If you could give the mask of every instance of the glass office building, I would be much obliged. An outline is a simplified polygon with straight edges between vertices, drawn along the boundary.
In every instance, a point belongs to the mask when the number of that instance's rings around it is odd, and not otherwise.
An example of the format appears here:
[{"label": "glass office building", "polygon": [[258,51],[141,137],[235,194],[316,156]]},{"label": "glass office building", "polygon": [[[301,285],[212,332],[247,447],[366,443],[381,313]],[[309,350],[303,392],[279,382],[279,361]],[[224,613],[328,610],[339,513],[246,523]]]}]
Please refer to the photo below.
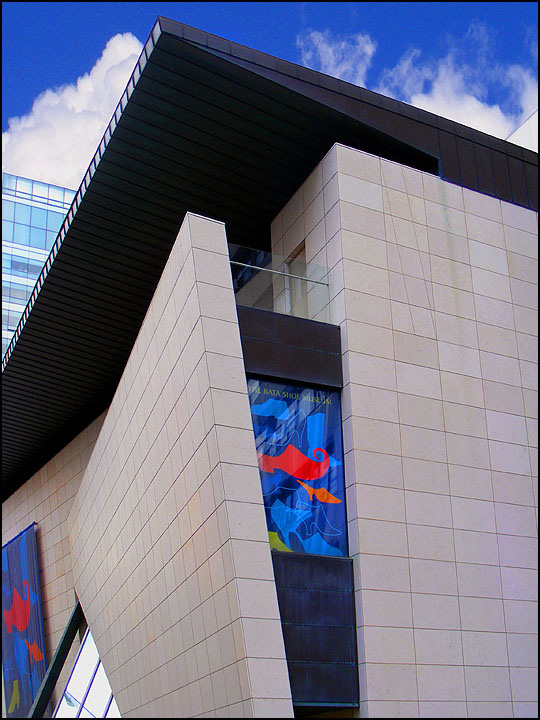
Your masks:
[{"label": "glass office building", "polygon": [[32,290],[75,194],[73,190],[9,174],[3,172],[2,177],[2,356],[5,353]]}]

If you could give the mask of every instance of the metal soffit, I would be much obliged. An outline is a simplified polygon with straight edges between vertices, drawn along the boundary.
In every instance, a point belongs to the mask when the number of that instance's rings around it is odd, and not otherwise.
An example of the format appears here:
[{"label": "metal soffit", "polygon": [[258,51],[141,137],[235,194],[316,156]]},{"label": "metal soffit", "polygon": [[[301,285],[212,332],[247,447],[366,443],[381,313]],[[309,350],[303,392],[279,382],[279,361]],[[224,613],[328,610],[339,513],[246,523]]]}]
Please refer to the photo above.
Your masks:
[{"label": "metal soffit", "polygon": [[442,131],[457,142],[479,143],[485,151],[505,153],[517,164],[536,167],[536,177],[529,167],[522,174],[537,178],[537,155],[511,145],[392,100],[164,18],[158,18],[131,79],[81,185],[4,360],[2,391],[2,491],[4,500],[109,405],[184,216],[187,210],[225,221],[229,242],[270,250],[270,221],[336,141],[430,172],[438,173]]}]

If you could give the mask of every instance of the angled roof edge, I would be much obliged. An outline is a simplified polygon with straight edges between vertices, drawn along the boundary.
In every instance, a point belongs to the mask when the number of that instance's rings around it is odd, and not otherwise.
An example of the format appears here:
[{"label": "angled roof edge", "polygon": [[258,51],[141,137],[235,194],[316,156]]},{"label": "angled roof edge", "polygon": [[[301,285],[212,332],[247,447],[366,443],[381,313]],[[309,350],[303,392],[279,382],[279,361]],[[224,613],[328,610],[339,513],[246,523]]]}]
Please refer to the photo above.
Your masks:
[{"label": "angled roof edge", "polygon": [[514,157],[533,163],[538,162],[537,153],[463,124],[401,101],[315,70],[280,58],[162,16],[158,16],[157,21],[161,31],[172,35],[230,61],[245,69],[278,82],[280,76],[296,82],[292,87],[295,91],[310,95],[317,102],[324,102],[326,90],[326,99],[334,104],[337,97],[341,96],[366,103],[403,117],[421,121],[435,128],[450,130],[463,137],[483,145],[488,148],[495,147],[500,148],[502,142],[506,146],[505,150]]},{"label": "angled roof edge", "polygon": [[72,203],[3,361],[3,497],[11,493],[108,406],[186,210],[225,221],[229,239],[238,244],[268,243],[270,222],[335,141],[435,173],[440,157],[442,178],[529,208],[537,201],[537,154],[381,95],[159,16]]}]

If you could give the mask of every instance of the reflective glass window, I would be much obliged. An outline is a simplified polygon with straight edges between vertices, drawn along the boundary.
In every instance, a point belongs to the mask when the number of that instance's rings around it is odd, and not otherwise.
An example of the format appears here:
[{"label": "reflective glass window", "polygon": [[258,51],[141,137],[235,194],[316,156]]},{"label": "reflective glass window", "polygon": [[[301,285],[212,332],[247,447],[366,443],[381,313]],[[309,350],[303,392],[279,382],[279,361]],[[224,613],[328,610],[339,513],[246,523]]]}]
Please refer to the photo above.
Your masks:
[{"label": "reflective glass window", "polygon": [[15,223],[13,233],[13,242],[17,244],[24,245],[29,245],[30,231],[29,225],[22,225],[18,223]]},{"label": "reflective glass window", "polygon": [[16,177],[7,173],[2,173],[2,189],[8,189],[15,190],[16,184]]},{"label": "reflective glass window", "polygon": [[37,181],[33,181],[33,193],[34,197],[42,198],[46,200],[48,196],[48,185],[44,183]]},{"label": "reflective glass window", "polygon": [[11,262],[11,272],[16,275],[20,275],[25,276],[28,274],[28,260],[21,258],[12,257]]},{"label": "reflective glass window", "polygon": [[31,206],[19,203],[15,203],[15,222],[30,225]]},{"label": "reflective glass window", "polygon": [[47,230],[52,231],[58,231],[61,225],[65,215],[56,212],[48,211],[47,218]]},{"label": "reflective glass window", "polygon": [[24,194],[31,195],[32,191],[33,181],[25,178],[20,177],[16,177],[16,191]]},{"label": "reflective glass window", "polygon": [[46,232],[43,228],[30,227],[30,246],[34,248],[45,249],[46,247]]},{"label": "reflective glass window", "polygon": [[99,661],[99,657],[91,634],[89,632],[85,638],[84,645],[78,657],[71,676],[69,682],[68,690],[71,696],[80,704],[84,699],[89,683],[93,676]]},{"label": "reflective glass window", "polygon": [[18,301],[22,302],[26,304],[32,288],[28,286],[23,285],[16,283],[11,283],[6,286],[6,288],[9,292],[9,297],[16,302]]},{"label": "reflective glass window", "polygon": [[13,238],[13,222],[2,220],[2,238],[3,242],[12,242]]},{"label": "reflective glass window", "polygon": [[28,273],[29,277],[33,277],[37,278],[43,268],[43,262],[38,262],[30,260],[28,262]]},{"label": "reflective glass window", "polygon": [[35,227],[46,229],[47,227],[47,210],[42,208],[32,207],[31,218],[31,225]]},{"label": "reflective glass window", "polygon": [[109,701],[112,692],[102,664],[100,664],[89,691],[84,704],[85,709],[89,711],[93,717],[103,717]]},{"label": "reflective glass window", "polygon": [[46,250],[50,250],[56,239],[58,231],[47,231],[46,238]]},{"label": "reflective glass window", "polygon": [[49,189],[49,199],[55,201],[59,202],[63,202],[64,198],[64,192],[63,188],[55,186],[49,186],[48,191]]},{"label": "reflective glass window", "polygon": [[15,204],[11,201],[6,200],[2,200],[2,216],[3,220],[14,220],[14,214]]},{"label": "reflective glass window", "polygon": [[19,312],[10,311],[8,314],[8,329],[13,330],[15,330],[17,326],[21,316],[21,313]]}]

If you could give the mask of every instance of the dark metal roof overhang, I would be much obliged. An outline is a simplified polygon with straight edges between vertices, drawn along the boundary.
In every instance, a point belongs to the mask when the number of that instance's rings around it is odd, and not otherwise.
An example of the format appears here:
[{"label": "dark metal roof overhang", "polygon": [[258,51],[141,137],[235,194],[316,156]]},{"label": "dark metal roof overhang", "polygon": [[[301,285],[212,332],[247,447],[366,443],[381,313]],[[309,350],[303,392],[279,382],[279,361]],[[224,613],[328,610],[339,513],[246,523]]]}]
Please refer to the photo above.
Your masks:
[{"label": "dark metal roof overhang", "polygon": [[[47,263],[3,362],[2,489],[4,500],[100,413],[108,407],[186,211],[193,211],[225,222],[229,241],[268,250],[270,221],[336,141],[430,172],[451,168],[458,155],[459,126],[442,130],[443,119],[356,87],[163,18],[159,18],[74,201]],[[537,156],[504,142],[502,150],[492,147],[502,142],[486,136],[477,139],[484,150],[504,156],[507,168],[511,158],[520,164],[525,194],[536,176],[528,167]],[[497,196],[511,192],[511,176]],[[455,142],[440,141],[445,133]]]}]

